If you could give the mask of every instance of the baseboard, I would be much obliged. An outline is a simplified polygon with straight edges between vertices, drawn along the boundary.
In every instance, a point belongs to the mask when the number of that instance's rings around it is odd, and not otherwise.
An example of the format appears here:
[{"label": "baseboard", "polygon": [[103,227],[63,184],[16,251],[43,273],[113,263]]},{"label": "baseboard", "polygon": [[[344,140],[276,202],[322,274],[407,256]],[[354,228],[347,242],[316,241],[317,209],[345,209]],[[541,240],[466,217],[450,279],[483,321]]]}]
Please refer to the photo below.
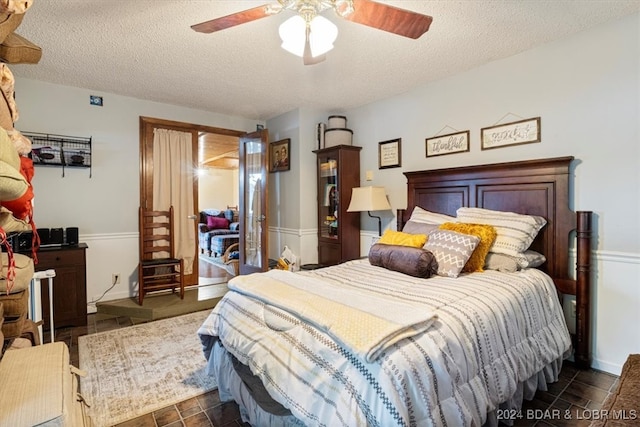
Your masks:
[{"label": "baseboard", "polygon": [[605,372],[610,373],[616,375],[620,375],[622,369],[622,365],[620,365],[596,359],[593,359],[592,362],[591,367],[596,370]]}]

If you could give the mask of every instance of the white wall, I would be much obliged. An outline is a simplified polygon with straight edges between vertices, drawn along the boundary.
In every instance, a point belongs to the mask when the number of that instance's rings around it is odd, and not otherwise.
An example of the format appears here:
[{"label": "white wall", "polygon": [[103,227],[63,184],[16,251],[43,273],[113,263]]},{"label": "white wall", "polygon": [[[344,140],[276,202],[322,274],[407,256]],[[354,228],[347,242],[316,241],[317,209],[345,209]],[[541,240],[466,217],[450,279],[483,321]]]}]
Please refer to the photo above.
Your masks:
[{"label": "white wall", "polygon": [[[123,280],[105,295],[104,301],[135,295],[137,287],[138,232],[137,213],[139,201],[139,117],[144,116],[237,130],[254,131],[257,123],[252,120],[157,103],[126,97],[15,77],[16,100],[20,116],[15,126],[22,131],[40,132],[93,138],[92,169],[90,178],[89,170],[65,168],[65,178],[61,168],[36,166],[34,180],[34,219],[37,227],[79,227],[80,240],[88,244],[87,259],[87,295],[89,302],[97,299],[111,286],[111,273],[120,273]],[[89,94],[104,96],[104,107],[89,106]]]},{"label": "white wall", "polygon": [[290,170],[269,174],[269,258],[277,259],[286,244],[300,259],[298,264],[317,263],[317,213],[316,156],[312,151],[316,149],[315,124],[321,121],[326,121],[327,112],[306,109],[297,109],[266,121],[271,141],[277,141],[286,138],[291,138],[290,161]]},{"label": "white wall", "polygon": [[[386,187],[393,210],[406,207],[406,180],[402,172],[409,171],[571,155],[575,157],[572,209],[594,211],[594,317],[594,367],[618,374],[628,354],[640,352],[640,247],[640,106],[640,15],[636,14],[619,21],[453,76],[390,99],[347,111],[349,127],[354,130],[354,144],[363,146],[361,157],[362,183],[367,170],[374,171],[374,180],[366,185],[380,185]],[[493,125],[507,114],[506,121],[541,116],[542,142],[482,151],[480,147],[480,128]],[[471,152],[425,158],[425,138],[437,135],[446,126],[460,130],[471,130]],[[402,137],[402,168],[378,170],[377,142]],[[376,231],[377,223],[366,216],[362,218],[364,230]],[[383,225],[395,229],[395,217],[389,211],[384,218]],[[369,249],[363,244],[363,254]]]},{"label": "white wall", "polygon": [[206,168],[199,173],[198,184],[198,205],[200,210],[207,209],[224,209],[228,206],[239,206],[239,200],[238,191],[239,193],[238,169],[222,169]]}]

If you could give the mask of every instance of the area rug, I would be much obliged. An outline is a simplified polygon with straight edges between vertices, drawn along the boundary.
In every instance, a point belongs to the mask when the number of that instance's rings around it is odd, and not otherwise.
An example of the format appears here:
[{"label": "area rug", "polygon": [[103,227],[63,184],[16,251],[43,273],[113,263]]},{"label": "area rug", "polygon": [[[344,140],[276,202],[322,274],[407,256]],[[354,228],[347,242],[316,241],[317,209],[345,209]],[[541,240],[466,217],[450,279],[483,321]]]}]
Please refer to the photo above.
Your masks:
[{"label": "area rug", "polygon": [[108,427],[200,395],[217,387],[215,380],[204,373],[206,362],[197,331],[211,311],[211,309],[100,333],[82,336],[78,338],[80,368],[88,373],[80,381],[81,393],[90,405],[89,414],[97,427]]},{"label": "area rug", "polygon": [[[603,416],[599,417],[591,422],[590,427],[596,427],[634,425],[638,425],[636,418],[636,409],[630,408],[638,408],[638,403],[640,396],[640,354],[630,354],[625,362],[615,391],[609,394],[602,405],[601,412]],[[636,421],[623,422],[622,420],[625,413],[627,414],[625,419]],[[616,414],[621,414],[618,421]],[[634,417],[629,415],[633,411]]]}]

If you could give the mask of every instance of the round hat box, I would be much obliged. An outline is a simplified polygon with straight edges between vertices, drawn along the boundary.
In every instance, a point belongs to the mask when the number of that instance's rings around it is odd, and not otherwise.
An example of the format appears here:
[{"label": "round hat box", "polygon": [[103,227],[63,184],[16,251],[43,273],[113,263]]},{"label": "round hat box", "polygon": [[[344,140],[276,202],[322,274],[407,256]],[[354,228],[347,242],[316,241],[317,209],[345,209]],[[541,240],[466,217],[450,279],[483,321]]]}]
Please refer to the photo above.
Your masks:
[{"label": "round hat box", "polygon": [[352,141],[353,131],[349,129],[343,128],[337,128],[333,129],[325,129],[325,148],[341,145],[352,145]]},{"label": "round hat box", "polygon": [[333,115],[328,117],[328,124],[327,128],[330,129],[345,129],[347,126],[347,119],[345,116]]}]

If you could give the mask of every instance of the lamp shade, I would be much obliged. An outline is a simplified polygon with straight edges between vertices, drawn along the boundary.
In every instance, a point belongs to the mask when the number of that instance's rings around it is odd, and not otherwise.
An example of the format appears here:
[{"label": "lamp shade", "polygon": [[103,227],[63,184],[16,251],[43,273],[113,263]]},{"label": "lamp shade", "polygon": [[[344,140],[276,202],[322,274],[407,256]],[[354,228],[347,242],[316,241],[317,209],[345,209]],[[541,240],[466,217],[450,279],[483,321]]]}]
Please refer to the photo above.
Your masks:
[{"label": "lamp shade", "polygon": [[[333,48],[333,42],[337,39],[338,30],[335,24],[320,15],[313,18],[310,24],[309,42],[312,56],[316,57],[325,53]],[[303,57],[306,40],[306,21],[299,15],[294,15],[279,26],[279,34],[282,40],[282,48],[298,56]]]},{"label": "lamp shade", "polygon": [[390,210],[391,208],[386,196],[384,187],[366,186],[368,187],[357,187],[352,189],[352,194],[351,201],[347,210],[348,212],[369,211]]}]

